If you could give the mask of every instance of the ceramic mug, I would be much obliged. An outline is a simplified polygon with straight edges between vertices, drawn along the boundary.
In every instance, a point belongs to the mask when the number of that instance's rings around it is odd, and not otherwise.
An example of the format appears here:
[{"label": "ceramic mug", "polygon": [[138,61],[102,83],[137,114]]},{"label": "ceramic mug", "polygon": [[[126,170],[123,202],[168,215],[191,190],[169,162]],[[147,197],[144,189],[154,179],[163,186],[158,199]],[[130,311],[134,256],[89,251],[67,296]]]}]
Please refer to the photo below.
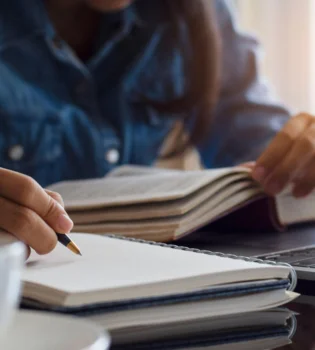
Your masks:
[{"label": "ceramic mug", "polygon": [[11,235],[0,231],[0,340],[8,328],[18,306],[21,290],[21,277],[26,255],[26,249],[24,245]]}]

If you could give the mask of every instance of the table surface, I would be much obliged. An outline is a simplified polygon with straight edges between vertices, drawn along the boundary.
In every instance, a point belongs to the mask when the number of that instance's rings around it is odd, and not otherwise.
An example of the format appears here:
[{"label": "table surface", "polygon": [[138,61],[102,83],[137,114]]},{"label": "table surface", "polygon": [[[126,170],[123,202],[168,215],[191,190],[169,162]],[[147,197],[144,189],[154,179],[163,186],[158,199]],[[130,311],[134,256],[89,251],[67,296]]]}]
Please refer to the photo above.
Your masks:
[{"label": "table surface", "polygon": [[[261,249],[267,248],[277,250],[292,248],[298,243],[303,246],[315,244],[315,227],[294,228],[289,232],[280,234],[276,233],[267,233],[264,237],[264,242],[259,242],[254,236],[257,234],[250,234],[236,235],[231,233],[223,234],[204,234],[199,237],[180,241],[179,244],[191,247],[219,251],[224,251],[228,253],[230,248],[223,244],[232,240],[236,249],[235,253],[241,253],[246,255],[246,249],[251,246],[257,248],[257,254],[262,253]],[[290,345],[283,346],[276,349],[287,350],[291,349],[294,350],[298,349],[305,350],[315,350],[315,284],[315,283],[307,289],[313,291],[314,293],[306,293],[314,295],[303,295],[295,302],[285,306],[297,314],[297,328]],[[233,350],[234,346],[229,344],[228,349]],[[262,344],[261,350],[265,349]],[[173,348],[169,347],[166,349],[170,350]],[[152,349],[159,349],[153,346]],[[236,350],[240,350],[239,346]],[[198,350],[202,349],[200,346]],[[191,347],[192,350],[195,348]]]},{"label": "table surface", "polygon": [[[290,343],[291,344],[271,349],[284,350],[314,350],[315,348],[315,297],[312,296],[313,300],[308,300],[306,304],[304,301],[289,304],[287,308],[296,313],[297,325],[296,331]],[[146,349],[165,350],[165,345],[157,344],[152,343],[142,347],[138,344],[129,344],[126,346],[112,346],[110,350],[128,350],[135,349],[148,350]],[[182,348],[167,346],[167,350],[193,350],[212,349],[212,347],[194,347],[199,338],[194,337],[188,340],[192,342],[191,347],[187,346]],[[255,350],[261,350],[270,349],[270,340],[267,342],[262,340],[259,347],[255,347]],[[227,348],[231,350],[235,349],[240,350],[240,346],[238,345],[229,344]],[[203,340],[206,335],[205,332],[200,340]],[[187,343],[187,338],[185,342]],[[246,348],[248,350],[252,349]],[[314,305],[311,305],[312,302]]]},{"label": "table surface", "polygon": [[[245,233],[236,235],[232,233],[209,233],[188,237],[188,239],[181,240],[178,244],[195,248],[212,250],[213,251],[222,251],[226,253],[231,253],[230,248],[226,243],[233,241],[233,253],[237,253],[248,256],[247,251],[252,253],[252,247],[257,255],[269,250],[275,251],[276,250],[290,249],[299,246],[315,245],[315,226],[305,226],[303,227],[297,227],[293,228],[287,232],[281,233],[268,232],[261,234],[259,240],[256,234]],[[287,306],[290,310],[297,313],[297,328],[291,344],[276,349],[287,350],[292,349],[311,350],[315,350],[315,282],[308,288],[313,296],[307,296],[303,295],[295,302]],[[233,344],[227,348],[233,350]],[[241,348],[237,347],[238,350]]]},{"label": "table surface", "polygon": [[298,313],[297,318],[297,329],[295,334],[292,340],[292,344],[279,348],[282,350],[287,350],[291,349],[294,350],[298,349],[305,350],[315,350],[315,297],[313,297],[305,303],[295,303],[289,306],[290,309]]}]

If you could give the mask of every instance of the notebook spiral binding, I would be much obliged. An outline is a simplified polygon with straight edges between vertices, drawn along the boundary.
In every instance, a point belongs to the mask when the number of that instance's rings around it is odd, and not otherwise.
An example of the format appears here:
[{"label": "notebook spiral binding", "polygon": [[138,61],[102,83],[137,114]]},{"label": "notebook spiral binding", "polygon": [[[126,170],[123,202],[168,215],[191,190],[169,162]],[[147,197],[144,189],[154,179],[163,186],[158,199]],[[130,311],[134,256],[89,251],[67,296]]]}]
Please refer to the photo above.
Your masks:
[{"label": "notebook spiral binding", "polygon": [[124,240],[152,245],[164,247],[174,249],[192,252],[221,257],[233,259],[237,260],[241,260],[249,262],[253,262],[262,264],[266,264],[276,266],[285,266],[290,268],[290,279],[291,283],[288,289],[290,291],[294,291],[296,287],[297,283],[297,275],[295,270],[290,264],[286,263],[281,263],[268,260],[264,260],[256,258],[252,258],[230,254],[208,251],[210,250],[204,250],[171,244],[162,243],[129,237],[122,236],[110,234],[104,236],[117,239]]},{"label": "notebook spiral binding", "polygon": [[288,321],[288,325],[289,325],[290,332],[288,336],[289,339],[292,339],[295,334],[297,330],[297,319],[295,315],[296,314],[292,314]]}]

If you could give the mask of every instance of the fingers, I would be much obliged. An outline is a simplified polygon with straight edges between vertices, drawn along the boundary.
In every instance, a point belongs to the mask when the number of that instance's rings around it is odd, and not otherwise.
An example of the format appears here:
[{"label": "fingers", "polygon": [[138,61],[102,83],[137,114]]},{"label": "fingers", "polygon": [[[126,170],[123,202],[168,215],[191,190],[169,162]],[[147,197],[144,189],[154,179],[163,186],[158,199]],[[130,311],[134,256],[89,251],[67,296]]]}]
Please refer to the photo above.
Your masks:
[{"label": "fingers", "polygon": [[255,170],[254,168],[253,176],[257,181],[262,182],[267,178],[272,170],[280,163],[283,158],[291,148],[296,140],[304,131],[310,123],[310,119],[308,115],[304,114],[301,114],[296,117],[291,118],[287,124],[284,127],[277,135],[258,160],[257,159]]},{"label": "fingers", "polygon": [[272,195],[281,192],[288,183],[292,181],[295,177],[299,176],[306,171],[306,168],[310,162],[315,161],[315,125],[313,124],[306,130],[302,137],[298,138],[294,144],[289,152],[285,155],[283,159],[275,168],[267,178],[264,185],[267,191],[269,191]]},{"label": "fingers", "polygon": [[62,199],[59,194],[51,191],[46,191],[35,181],[31,178],[15,172],[0,168],[0,209],[0,228],[1,228],[12,234],[27,245],[27,247],[31,247],[39,254],[45,254],[53,250],[57,243],[57,239],[56,232],[61,233],[67,233],[72,229],[73,223],[67,215],[63,207],[64,205]]},{"label": "fingers", "polygon": [[56,231],[62,233],[67,233],[72,229],[73,224],[60,203],[62,198],[54,199],[58,195],[50,193],[49,195],[36,181],[31,178],[24,175],[1,168],[0,169],[0,196],[5,198],[19,205],[29,209],[37,214],[52,228]]},{"label": "fingers", "polygon": [[300,114],[290,120],[274,139],[266,150],[258,160],[252,174],[254,179],[261,183],[267,193],[275,195],[282,191],[298,174],[304,174],[306,168],[311,161],[315,161],[315,120],[312,116],[305,114]]},{"label": "fingers", "polygon": [[1,209],[0,216],[0,223],[2,228],[16,237],[27,245],[32,247],[38,254],[45,254],[54,249],[57,243],[57,237],[55,231],[49,226],[46,223],[39,215],[30,209],[22,206],[0,196],[0,205]]}]

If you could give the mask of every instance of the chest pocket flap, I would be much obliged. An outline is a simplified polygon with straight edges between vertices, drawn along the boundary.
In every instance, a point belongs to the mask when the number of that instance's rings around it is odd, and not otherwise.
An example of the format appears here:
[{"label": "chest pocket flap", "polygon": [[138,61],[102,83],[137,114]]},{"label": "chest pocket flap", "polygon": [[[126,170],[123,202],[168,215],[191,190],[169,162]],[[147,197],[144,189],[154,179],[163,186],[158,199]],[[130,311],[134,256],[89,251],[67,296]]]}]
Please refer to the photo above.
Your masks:
[{"label": "chest pocket flap", "polygon": [[0,166],[9,169],[23,173],[34,178],[42,185],[47,185],[53,179],[58,178],[56,172],[58,172],[58,161],[62,155],[61,142],[61,135],[60,124],[57,119],[51,118],[36,118],[32,119],[21,116],[21,117],[10,116],[0,113]]}]

